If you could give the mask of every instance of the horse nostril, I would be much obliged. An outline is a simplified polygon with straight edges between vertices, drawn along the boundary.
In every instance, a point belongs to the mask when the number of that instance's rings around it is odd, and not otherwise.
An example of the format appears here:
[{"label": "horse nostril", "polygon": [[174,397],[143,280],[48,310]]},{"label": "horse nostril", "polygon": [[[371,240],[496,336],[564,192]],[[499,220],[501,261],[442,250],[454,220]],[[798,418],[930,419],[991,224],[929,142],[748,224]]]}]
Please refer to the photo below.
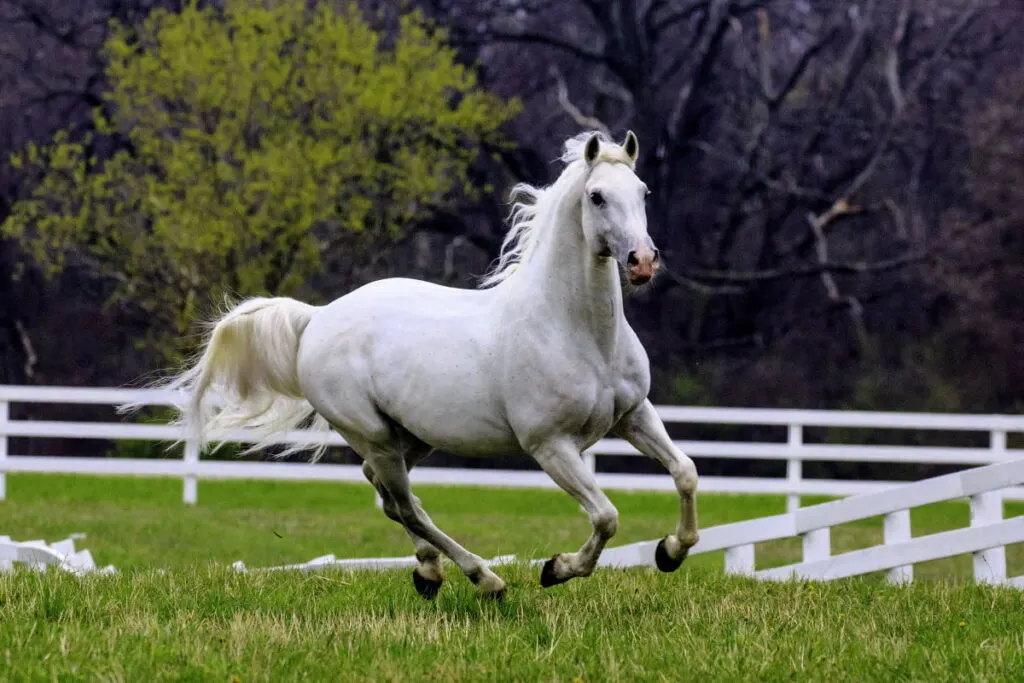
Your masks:
[{"label": "horse nostril", "polygon": [[630,251],[627,257],[627,266],[635,266],[639,264],[639,262],[636,256],[636,251]]}]

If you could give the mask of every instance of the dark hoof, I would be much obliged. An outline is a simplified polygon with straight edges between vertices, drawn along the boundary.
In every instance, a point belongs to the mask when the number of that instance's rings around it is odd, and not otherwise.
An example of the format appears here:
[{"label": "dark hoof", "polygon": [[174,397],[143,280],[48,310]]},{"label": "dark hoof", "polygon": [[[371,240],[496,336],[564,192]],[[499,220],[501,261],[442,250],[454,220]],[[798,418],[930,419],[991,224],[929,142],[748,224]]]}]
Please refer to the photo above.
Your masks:
[{"label": "dark hoof", "polygon": [[413,572],[413,582],[417,591],[423,599],[431,600],[436,597],[442,585],[443,581],[436,581],[430,580],[420,574],[418,567]]},{"label": "dark hoof", "polygon": [[481,596],[487,599],[492,600],[496,602],[503,602],[506,593],[506,589],[504,588],[496,592],[486,593],[481,593]]},{"label": "dark hoof", "polygon": [[555,573],[555,563],[557,556],[555,556],[548,560],[543,566],[540,577],[541,586],[545,588],[560,584],[570,580],[567,578],[558,578]]},{"label": "dark hoof", "polygon": [[679,558],[675,560],[671,558],[665,548],[665,539],[663,538],[658,544],[655,551],[655,562],[658,569],[663,572],[673,572],[678,569],[686,558],[688,553],[688,549],[684,550]]}]

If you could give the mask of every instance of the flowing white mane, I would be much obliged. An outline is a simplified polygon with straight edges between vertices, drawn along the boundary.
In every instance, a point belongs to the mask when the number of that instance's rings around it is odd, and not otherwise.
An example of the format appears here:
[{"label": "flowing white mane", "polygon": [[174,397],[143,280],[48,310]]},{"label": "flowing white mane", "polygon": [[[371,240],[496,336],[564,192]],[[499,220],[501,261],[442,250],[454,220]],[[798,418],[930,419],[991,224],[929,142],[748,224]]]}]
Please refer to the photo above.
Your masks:
[{"label": "flowing white mane", "polygon": [[509,218],[511,225],[503,241],[498,260],[489,273],[481,280],[480,287],[484,288],[500,284],[513,275],[523,263],[528,261],[538,243],[538,231],[560,204],[561,200],[568,196],[579,195],[582,191],[582,184],[589,170],[583,158],[585,144],[596,132],[600,140],[600,150],[596,162],[623,163],[633,168],[634,162],[621,146],[597,131],[587,131],[565,140],[560,160],[567,165],[554,184],[544,187],[536,187],[523,182],[514,186],[510,195],[513,205]]}]

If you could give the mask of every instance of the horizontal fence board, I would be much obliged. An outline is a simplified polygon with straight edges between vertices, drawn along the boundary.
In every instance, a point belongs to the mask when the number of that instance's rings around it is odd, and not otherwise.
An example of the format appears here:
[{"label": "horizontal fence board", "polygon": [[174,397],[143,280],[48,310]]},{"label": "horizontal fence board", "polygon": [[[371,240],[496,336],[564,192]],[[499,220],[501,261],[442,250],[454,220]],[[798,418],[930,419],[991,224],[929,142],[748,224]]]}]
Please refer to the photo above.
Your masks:
[{"label": "horizontal fence board", "polygon": [[787,426],[793,424],[808,427],[836,427],[894,429],[920,429],[942,431],[983,431],[1000,430],[1012,432],[1024,432],[1024,416],[985,414],[960,414],[811,410],[740,408],[711,408],[676,406],[656,406],[657,413],[667,422],[747,425],[766,425]]},{"label": "horizontal fence board", "polygon": [[[17,437],[89,439],[142,440],[176,442],[185,438],[185,432],[181,427],[151,424],[25,420],[15,420],[0,424],[0,436]],[[290,430],[266,440],[269,444],[301,443],[314,445],[326,442],[330,446],[347,446],[343,438],[336,432],[321,433],[310,430]],[[263,438],[253,429],[236,429],[210,433],[210,438],[216,442],[237,443],[255,443]]]},{"label": "horizontal fence board", "polygon": [[[676,441],[676,446],[692,457],[736,458],[773,460],[788,459],[809,461],[864,462],[900,462],[930,464],[987,464],[1024,458],[1024,449],[995,450],[986,448],[871,446],[849,445],[802,445],[701,441]],[[16,420],[0,424],[0,436],[37,438],[102,439],[120,440],[125,439],[176,442],[184,438],[183,428],[165,425],[122,423]],[[332,446],[347,446],[345,440],[337,432],[319,433],[308,430],[293,430],[266,440],[272,444],[299,443],[314,445],[322,443]],[[639,452],[625,440],[603,439],[585,452],[590,454],[641,456]],[[238,429],[210,434],[213,441],[248,444],[258,442],[261,438],[254,430]]]},{"label": "horizontal fence board", "polygon": [[183,392],[170,390],[135,388],[89,387],[56,387],[34,386],[0,385],[0,401],[19,403],[87,404],[100,405],[116,405],[137,403],[155,406],[168,406],[183,405],[189,397]]},{"label": "horizontal fence board", "polygon": [[971,469],[958,473],[962,482],[963,495],[969,496],[997,489],[1008,484],[1014,484],[1024,482],[1024,458],[1012,462],[1002,463],[983,468]]},{"label": "horizontal fence board", "polygon": [[960,529],[923,536],[902,543],[877,546],[833,556],[827,559],[763,570],[756,573],[757,578],[780,580],[795,578],[818,580],[837,579],[890,569],[894,567],[929,561],[1024,541],[1024,515],[990,525]]},{"label": "horizontal fence board", "polygon": [[[997,450],[986,448],[914,446],[887,446],[844,444],[811,444],[793,445],[777,443],[700,441],[674,441],[676,446],[691,457],[733,458],[771,460],[789,459],[807,461],[864,462],[901,462],[927,464],[986,464],[1024,458],[1024,449],[1009,449]],[[585,452],[596,455],[642,456],[640,452],[626,441],[617,439],[603,439]]]},{"label": "horizontal fence board", "polygon": [[962,483],[958,472],[910,484],[900,484],[853,498],[847,498],[795,511],[797,532],[802,533],[828,527],[933,503],[963,497]]},{"label": "horizontal fence board", "polygon": [[598,566],[624,568],[642,566],[655,566],[654,556],[656,547],[660,540],[656,540],[633,543],[620,546],[605,548],[598,560]]},{"label": "horizontal fence board", "polygon": [[[983,492],[1005,488],[1024,483],[1024,459],[932,478],[924,481],[900,485],[875,493],[839,500],[796,511],[796,529],[801,533],[942,501],[961,498]],[[1016,498],[1018,492],[1010,490],[1009,498]]]},{"label": "horizontal fence board", "polygon": [[690,551],[695,554],[725,549],[731,547],[795,536],[794,514],[788,513],[717,526],[702,532],[698,543]]},{"label": "horizontal fence board", "polygon": [[[194,475],[203,478],[248,479],[275,479],[299,481],[364,481],[360,466],[350,465],[209,460],[190,463],[176,459],[93,458],[14,455],[0,460],[0,472],[154,476],[179,476]],[[736,494],[851,496],[885,491],[892,488],[905,486],[903,482],[880,481],[845,481],[821,479],[803,479],[795,482],[782,478],[713,477],[706,476],[699,479],[699,492],[709,493]],[[435,467],[420,466],[410,472],[411,481],[418,484],[526,488],[557,488],[556,484],[542,471]],[[672,492],[676,490],[672,478],[666,474],[635,474],[597,473],[597,482],[603,489]],[[1024,488],[1014,487],[1003,492],[1006,500],[1024,500]]]},{"label": "horizontal fence board", "polygon": [[[775,409],[747,408],[721,408],[674,406],[656,406],[657,412],[668,422],[711,424],[755,425],[801,425],[807,427],[837,427],[895,429],[919,429],[943,431],[993,431],[1024,432],[1024,416],[981,414],[956,414]],[[158,389],[99,387],[59,387],[0,385],[0,400],[16,403],[41,403],[118,405],[128,403],[170,406],[183,404],[188,399],[184,392]]]}]

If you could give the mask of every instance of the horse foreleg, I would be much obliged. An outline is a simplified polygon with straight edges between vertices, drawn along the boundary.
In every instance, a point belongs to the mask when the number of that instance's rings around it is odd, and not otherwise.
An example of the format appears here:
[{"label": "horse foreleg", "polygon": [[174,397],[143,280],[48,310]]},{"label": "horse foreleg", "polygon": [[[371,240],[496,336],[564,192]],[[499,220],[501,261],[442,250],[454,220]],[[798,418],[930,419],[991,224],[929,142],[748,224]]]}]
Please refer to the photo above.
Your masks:
[{"label": "horse foreleg", "polygon": [[608,540],[616,533],[618,526],[618,515],[617,510],[598,485],[595,477],[582,460],[578,448],[569,443],[547,444],[533,453],[533,457],[547,474],[564,490],[575,498],[584,508],[591,520],[594,531],[578,552],[557,554],[544,564],[540,577],[541,585],[547,587],[567,581],[575,577],[589,576],[593,571],[600,555]]},{"label": "horse foreleg", "polygon": [[675,571],[685,559],[690,549],[699,540],[696,499],[698,479],[696,468],[692,460],[675,446],[650,401],[646,399],[643,404],[621,419],[612,432],[630,443],[645,455],[659,461],[669,472],[673,478],[681,499],[681,515],[675,534],[668,535],[658,544],[655,554],[656,565],[663,572]]},{"label": "horse foreleg", "polygon": [[[443,583],[444,579],[439,550],[424,539],[406,528],[398,512],[398,507],[388,491],[377,479],[372,467],[365,461],[362,468],[364,474],[380,495],[383,503],[383,509],[387,517],[401,525],[414,545],[418,566],[414,569],[413,576],[414,585],[421,596],[429,600],[435,598]],[[407,456],[406,460],[410,467],[416,460],[411,461]],[[414,497],[417,503],[419,499]]]}]

